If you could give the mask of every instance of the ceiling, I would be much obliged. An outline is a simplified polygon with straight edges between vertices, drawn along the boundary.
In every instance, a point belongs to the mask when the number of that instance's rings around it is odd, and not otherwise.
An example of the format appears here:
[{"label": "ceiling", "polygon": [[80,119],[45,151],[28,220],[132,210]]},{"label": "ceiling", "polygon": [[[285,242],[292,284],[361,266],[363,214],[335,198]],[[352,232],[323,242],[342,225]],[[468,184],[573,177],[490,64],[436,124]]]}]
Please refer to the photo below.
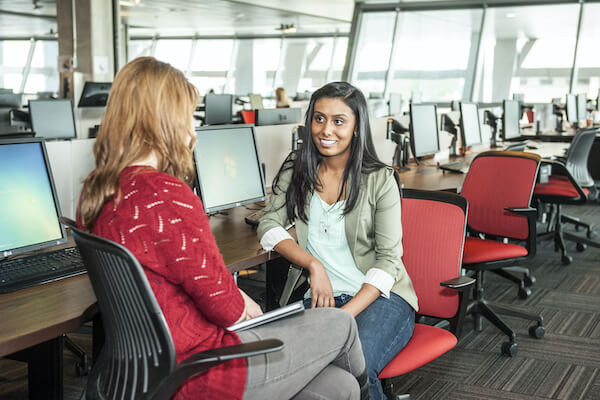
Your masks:
[{"label": "ceiling", "polygon": [[[353,12],[354,0],[305,0],[299,1],[289,0],[121,0],[121,21],[128,26],[130,35],[156,35],[165,36],[188,35],[265,35],[282,33],[277,28],[284,24],[293,24],[297,29],[297,33],[320,33],[349,32]],[[44,36],[56,31],[56,0],[0,0],[0,37]]]}]

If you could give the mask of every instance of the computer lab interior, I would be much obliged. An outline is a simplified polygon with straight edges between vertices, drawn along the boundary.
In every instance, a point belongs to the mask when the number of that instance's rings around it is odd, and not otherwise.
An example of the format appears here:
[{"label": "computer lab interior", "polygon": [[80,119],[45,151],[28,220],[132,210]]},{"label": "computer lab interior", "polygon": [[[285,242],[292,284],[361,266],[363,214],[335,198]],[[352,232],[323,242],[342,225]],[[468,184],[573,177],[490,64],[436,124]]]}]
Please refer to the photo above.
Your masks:
[{"label": "computer lab interior", "polygon": [[[302,295],[302,280],[289,264],[273,252],[264,252],[256,238],[256,224],[283,160],[303,145],[305,116],[312,93],[330,81],[347,81],[361,90],[367,99],[372,137],[379,159],[397,170],[402,188],[460,193],[466,180],[475,179],[470,167],[485,152],[532,153],[541,160],[529,192],[530,204],[504,206],[536,209],[528,238],[493,233],[489,236],[504,244],[516,243],[528,252],[512,263],[458,271],[478,281],[475,291],[467,291],[456,344],[389,381],[389,392],[402,399],[600,399],[600,242],[593,224],[600,224],[600,26],[600,0],[409,0],[405,1],[305,0],[0,0],[0,274],[0,399],[80,399],[102,343],[101,325],[89,309],[96,302],[84,269],[36,277],[10,275],[14,260],[74,243],[57,217],[75,218],[82,183],[95,166],[93,148],[114,77],[121,67],[137,57],[150,56],[179,68],[201,95],[194,116],[197,139],[194,155],[197,174],[193,189],[200,196],[228,268],[264,309],[274,309]],[[10,194],[25,189],[27,196],[43,199],[35,207]],[[452,330],[454,326],[425,316],[416,322]],[[529,320],[501,309],[506,306],[537,316]],[[487,179],[516,180],[505,171],[497,170]],[[488,300],[494,317],[504,322],[490,322],[485,315]],[[552,182],[560,185],[560,195],[547,188]]]}]

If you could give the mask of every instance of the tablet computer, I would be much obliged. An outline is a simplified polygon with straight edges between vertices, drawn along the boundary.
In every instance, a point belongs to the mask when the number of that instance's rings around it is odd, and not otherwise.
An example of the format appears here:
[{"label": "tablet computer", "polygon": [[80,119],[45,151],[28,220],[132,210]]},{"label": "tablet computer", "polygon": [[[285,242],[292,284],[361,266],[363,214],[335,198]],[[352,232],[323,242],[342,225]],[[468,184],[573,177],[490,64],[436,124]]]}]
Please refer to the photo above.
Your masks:
[{"label": "tablet computer", "polygon": [[228,327],[227,330],[237,332],[256,327],[266,323],[274,321],[294,314],[304,310],[303,300],[288,305],[265,313],[257,317],[242,321]]}]

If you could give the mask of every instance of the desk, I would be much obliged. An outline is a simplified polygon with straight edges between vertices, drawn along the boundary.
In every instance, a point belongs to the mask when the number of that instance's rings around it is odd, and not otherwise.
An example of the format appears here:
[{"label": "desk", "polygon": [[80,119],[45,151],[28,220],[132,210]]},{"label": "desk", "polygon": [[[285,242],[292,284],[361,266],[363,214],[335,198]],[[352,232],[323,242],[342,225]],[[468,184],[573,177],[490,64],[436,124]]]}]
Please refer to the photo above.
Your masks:
[{"label": "desk", "polygon": [[[87,275],[80,275],[74,277],[5,294],[0,294],[0,314],[2,318],[0,325],[0,358],[9,355],[13,358],[28,362],[29,387],[30,399],[62,399],[63,392],[62,371],[63,340],[62,335],[77,329],[85,322],[84,312],[97,301]],[[280,256],[273,252],[264,252],[257,240],[256,231],[244,222],[244,216],[252,212],[242,207],[228,211],[230,215],[215,215],[210,218],[210,225],[226,265],[232,273],[275,259]]]}]

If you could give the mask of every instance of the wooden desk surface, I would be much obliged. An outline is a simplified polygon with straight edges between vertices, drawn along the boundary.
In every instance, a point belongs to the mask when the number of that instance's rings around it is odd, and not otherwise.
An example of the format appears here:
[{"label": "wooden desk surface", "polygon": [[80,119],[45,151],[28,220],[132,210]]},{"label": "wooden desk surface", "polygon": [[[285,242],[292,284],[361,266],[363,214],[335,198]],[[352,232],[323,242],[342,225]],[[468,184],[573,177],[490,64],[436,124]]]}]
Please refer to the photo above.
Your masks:
[{"label": "wooden desk surface", "polygon": [[[82,314],[88,307],[97,301],[88,278],[86,274],[5,294],[0,294],[0,315],[2,319],[0,326],[0,357],[7,355],[54,338],[77,329],[82,325]],[[244,217],[253,211],[240,207],[229,211],[229,215],[217,215],[210,217],[211,228],[228,269],[233,273],[259,264],[279,256],[275,253],[263,251],[257,239],[256,231],[244,222]]]}]

